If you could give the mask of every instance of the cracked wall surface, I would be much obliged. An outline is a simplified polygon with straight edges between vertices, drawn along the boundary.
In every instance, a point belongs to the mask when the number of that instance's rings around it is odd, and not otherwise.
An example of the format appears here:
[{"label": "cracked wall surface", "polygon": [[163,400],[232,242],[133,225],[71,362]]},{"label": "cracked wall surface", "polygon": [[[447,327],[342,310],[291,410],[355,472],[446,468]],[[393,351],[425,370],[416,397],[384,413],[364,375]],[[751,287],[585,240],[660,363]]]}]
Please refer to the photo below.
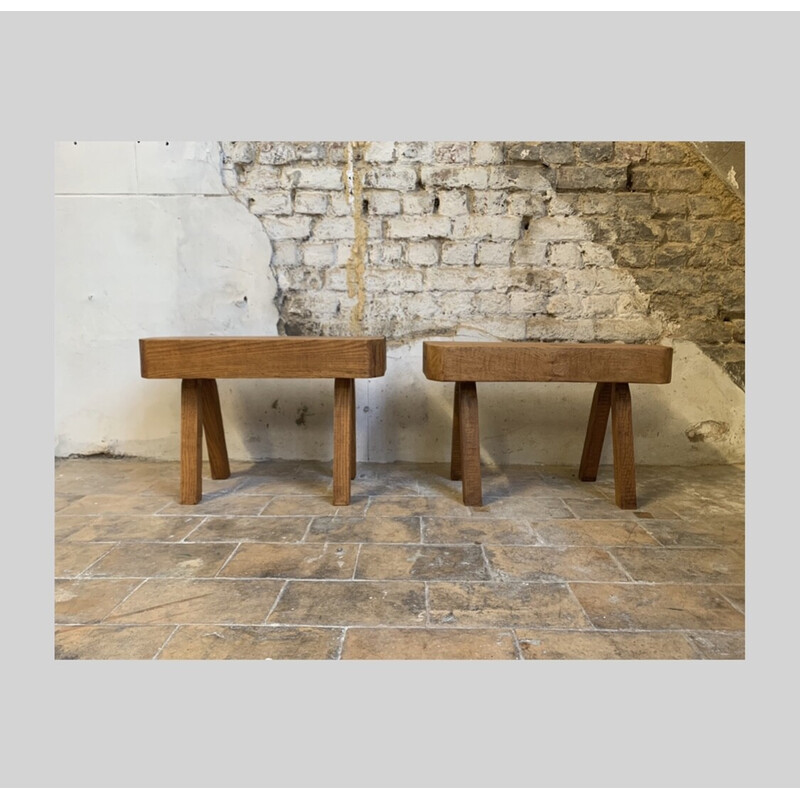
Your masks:
[{"label": "cracked wall surface", "polygon": [[675,337],[693,342],[726,371],[739,388],[744,388],[744,204],[691,142],[223,142],[223,183],[259,219],[272,244],[271,266],[278,286],[279,331],[291,335],[384,335],[394,343],[467,331],[502,339],[651,342]]}]

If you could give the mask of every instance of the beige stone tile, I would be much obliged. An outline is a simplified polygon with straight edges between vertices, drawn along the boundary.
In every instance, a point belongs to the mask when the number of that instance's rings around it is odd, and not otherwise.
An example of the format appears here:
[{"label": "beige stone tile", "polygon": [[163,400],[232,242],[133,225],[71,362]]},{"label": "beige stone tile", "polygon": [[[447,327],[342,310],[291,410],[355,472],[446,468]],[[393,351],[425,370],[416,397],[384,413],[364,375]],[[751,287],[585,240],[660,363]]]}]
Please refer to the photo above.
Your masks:
[{"label": "beige stone tile", "polygon": [[154,578],[145,582],[107,618],[106,622],[123,624],[168,623],[201,624],[262,624],[284,584],[283,580],[211,579],[195,579],[187,580]]},{"label": "beige stone tile", "polygon": [[655,520],[643,519],[639,522],[645,530],[664,546],[687,547],[743,547],[745,540],[745,521],[743,515],[720,515],[707,520]]},{"label": "beige stone tile", "polygon": [[269,501],[269,497],[254,495],[245,495],[236,493],[217,496],[209,496],[205,492],[200,502],[193,505],[186,505],[175,502],[168,503],[159,511],[159,515],[187,515],[204,516],[208,515],[223,516],[257,516]]},{"label": "beige stone tile", "polygon": [[236,491],[243,494],[274,496],[294,495],[325,496],[331,495],[332,479],[332,474],[308,475],[271,475],[251,476],[243,479]]},{"label": "beige stone tile", "polygon": [[56,579],[54,596],[55,604],[55,623],[87,623],[100,622],[142,582],[137,579]]},{"label": "beige stone tile", "polygon": [[585,520],[637,520],[637,512],[647,511],[655,516],[674,518],[678,515],[672,510],[665,507],[656,507],[654,512],[654,506],[644,503],[639,497],[637,509],[620,509],[613,500],[613,492],[606,498],[599,498],[591,499],[577,496],[566,497],[562,500],[575,518]]},{"label": "beige stone tile", "polygon": [[77,494],[56,494],[54,498],[54,510],[56,514],[68,508],[79,500],[82,499],[83,495]]},{"label": "beige stone tile", "polygon": [[574,515],[561,499],[552,497],[536,498],[532,497],[512,495],[507,497],[492,497],[484,494],[483,506],[469,508],[472,516],[495,518],[519,518],[531,521],[565,518],[570,518]]},{"label": "beige stone tile", "polygon": [[730,550],[718,548],[652,548],[612,547],[609,551],[634,581],[657,583],[744,583],[744,559]]},{"label": "beige stone tile", "polygon": [[428,599],[431,625],[443,625],[457,627],[494,627],[523,626],[582,629],[590,627],[588,619],[566,585],[555,583],[476,583],[431,583],[428,587]]},{"label": "beige stone tile", "polygon": [[427,581],[448,580],[488,580],[488,572],[480,547],[473,545],[423,545],[363,544],[360,549],[355,578],[371,580],[423,580]]},{"label": "beige stone tile", "polygon": [[[156,477],[152,476],[149,480],[143,482],[138,491],[144,495],[151,495],[165,497],[167,501],[179,502],[180,492],[180,465],[176,464],[173,472]],[[222,497],[238,491],[242,488],[247,479],[233,474],[228,479],[212,479],[209,466],[206,462],[203,472],[203,498],[207,501]]]},{"label": "beige stone tile", "polygon": [[501,546],[487,545],[485,549],[490,565],[493,580],[552,581],[626,581],[627,577],[605,550],[598,548],[587,547],[517,546]]},{"label": "beige stone tile", "polygon": [[425,591],[423,582],[379,581],[338,582],[334,581],[290,581],[267,622],[271,623],[305,625],[343,625],[368,626],[372,625],[411,626],[425,624]]},{"label": "beige stone tile", "polygon": [[373,497],[367,510],[367,517],[378,516],[388,517],[417,516],[469,517],[469,509],[462,504],[459,493],[458,499],[433,496],[407,496],[403,497],[393,496]]},{"label": "beige stone tile", "polygon": [[336,517],[364,517],[371,501],[371,497],[364,495],[359,495],[351,494],[351,499],[348,505],[336,507]]},{"label": "beige stone tile", "polygon": [[226,541],[235,542],[239,541],[288,542],[298,542],[302,541],[313,518],[296,516],[292,517],[263,516],[249,517],[221,517],[210,517],[202,521],[187,539],[191,541]]},{"label": "beige stone tile", "polygon": [[733,608],[714,587],[696,584],[664,584],[660,585],[628,584],[574,583],[569,585],[596,628],[607,630],[715,630],[719,631],[744,630],[744,616]]},{"label": "beige stone tile", "polygon": [[564,545],[579,546],[658,546],[657,541],[651,536],[635,521],[603,520],[555,520],[544,522],[532,522],[532,529],[543,544],[554,546]]},{"label": "beige stone tile", "polygon": [[693,644],[705,659],[738,660],[745,658],[745,636],[743,632],[720,633],[710,632],[689,632],[688,636]]},{"label": "beige stone tile", "polygon": [[69,542],[80,542],[153,541],[174,542],[184,540],[202,521],[196,517],[176,517],[103,515],[98,517],[86,518],[75,518],[84,520],[83,524],[68,535],[65,540]]},{"label": "beige stone tile", "polygon": [[322,516],[314,519],[308,530],[307,541],[327,540],[333,542],[372,542],[399,543],[420,542],[420,518],[415,516],[395,518],[389,517],[328,517]]},{"label": "beige stone tile", "polygon": [[272,498],[261,511],[261,516],[301,516],[334,515],[338,507],[333,505],[330,495],[323,497],[312,495],[287,495]]},{"label": "beige stone tile", "polygon": [[698,655],[683,633],[673,632],[644,633],[632,632],[618,633],[596,632],[570,632],[518,629],[516,633],[523,658],[528,659],[610,660],[614,659],[635,660],[648,660],[697,659]]},{"label": "beige stone tile", "polygon": [[73,516],[60,516],[56,514],[54,521],[54,539],[57,543],[63,541],[69,540],[73,535],[90,526],[95,518],[91,517]]},{"label": "beige stone tile", "polygon": [[59,511],[60,514],[69,515],[89,515],[108,514],[147,515],[156,513],[165,507],[166,503],[165,498],[156,496],[115,494],[89,494],[67,505]]},{"label": "beige stone tile", "polygon": [[64,578],[74,577],[80,574],[104,555],[109,552],[114,545],[110,543],[81,543],[56,542],[54,551],[55,561],[55,577]]},{"label": "beige stone tile", "polygon": [[434,660],[487,660],[491,659],[508,660],[519,658],[511,631],[487,629],[481,630],[382,628],[350,628],[346,631],[341,658],[345,659]]},{"label": "beige stone tile", "polygon": [[246,543],[241,545],[220,574],[224,577],[257,577],[338,579],[343,580],[352,579],[356,561],[357,545],[324,542],[310,544]]},{"label": "beige stone tile", "polygon": [[343,631],[339,628],[320,628],[285,626],[214,626],[192,625],[179,627],[159,655],[158,659],[205,660],[225,659],[246,660],[284,659],[291,660],[317,660],[337,658]]},{"label": "beige stone tile", "polygon": [[182,578],[215,576],[225,562],[235,550],[235,544],[200,543],[171,543],[125,542],[116,545],[107,555],[95,563],[86,573],[93,577],[169,577]]},{"label": "beige stone tile", "polygon": [[732,585],[720,585],[715,587],[717,591],[721,594],[740,612],[745,613],[745,586],[743,583]]},{"label": "beige stone tile", "polygon": [[539,543],[537,536],[532,532],[531,525],[523,519],[497,519],[486,517],[471,516],[464,519],[422,517],[422,537],[425,544],[463,544],[470,543],[479,544],[486,543],[535,545]]},{"label": "beige stone tile", "polygon": [[123,659],[128,660],[153,658],[175,628],[171,625],[149,626],[81,625],[77,626],[56,626],[55,635],[55,659],[81,659],[104,660]]}]

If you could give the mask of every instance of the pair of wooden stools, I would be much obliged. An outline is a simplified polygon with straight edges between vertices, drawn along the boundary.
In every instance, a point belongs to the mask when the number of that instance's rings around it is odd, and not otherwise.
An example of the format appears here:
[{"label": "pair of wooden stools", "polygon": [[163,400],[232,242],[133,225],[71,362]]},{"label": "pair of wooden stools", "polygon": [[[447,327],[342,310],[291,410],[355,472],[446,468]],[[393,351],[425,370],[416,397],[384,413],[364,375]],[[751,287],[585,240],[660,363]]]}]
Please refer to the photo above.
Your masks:
[{"label": "pair of wooden stools", "polygon": [[[334,379],[333,450],[333,505],[350,504],[350,482],[356,474],[355,379],[384,376],[386,367],[386,341],[381,337],[277,337],[185,337],[140,339],[141,377],[181,380],[181,459],[180,503],[197,504],[202,496],[202,436],[205,432],[211,475],[215,479],[228,478],[230,471],[216,379],[289,378]],[[469,506],[482,506],[477,382],[587,382],[596,383],[578,475],[583,482],[596,480],[609,414],[612,421],[613,460],[616,504],[623,509],[637,508],[630,383],[666,384],[671,380],[672,348],[657,345],[515,342],[505,343],[424,341],[423,346],[423,372],[429,380],[455,382],[451,460],[451,478],[462,481],[462,501]]]}]

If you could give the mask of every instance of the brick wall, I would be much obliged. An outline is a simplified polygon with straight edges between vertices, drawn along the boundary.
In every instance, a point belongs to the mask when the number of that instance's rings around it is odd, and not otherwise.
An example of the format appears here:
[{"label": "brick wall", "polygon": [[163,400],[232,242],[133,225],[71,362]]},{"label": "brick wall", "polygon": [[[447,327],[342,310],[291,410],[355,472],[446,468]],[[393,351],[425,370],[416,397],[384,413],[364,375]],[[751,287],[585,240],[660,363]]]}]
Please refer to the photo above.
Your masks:
[{"label": "brick wall", "polygon": [[465,330],[509,340],[654,341],[672,337],[692,341],[725,369],[737,385],[744,387],[744,204],[689,142],[223,142],[223,171],[226,187],[260,219],[273,247],[271,264],[278,286],[279,331],[286,334],[384,335],[395,343]]}]

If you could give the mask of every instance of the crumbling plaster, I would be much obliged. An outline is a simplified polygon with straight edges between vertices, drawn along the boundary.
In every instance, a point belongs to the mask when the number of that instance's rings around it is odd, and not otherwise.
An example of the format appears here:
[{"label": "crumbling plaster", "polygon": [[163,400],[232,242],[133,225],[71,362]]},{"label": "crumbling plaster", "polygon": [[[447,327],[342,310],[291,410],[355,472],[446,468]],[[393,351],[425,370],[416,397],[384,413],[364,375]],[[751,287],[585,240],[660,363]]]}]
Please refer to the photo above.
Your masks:
[{"label": "crumbling plaster", "polygon": [[[287,297],[292,297],[293,315],[324,332],[388,335],[387,376],[357,383],[359,460],[440,462],[448,459],[452,386],[428,382],[421,373],[421,339],[426,336],[477,338],[548,338],[546,328],[530,327],[531,306],[548,286],[558,302],[542,318],[566,321],[575,338],[599,339],[597,320],[609,338],[637,337],[675,345],[674,379],[669,386],[633,388],[637,459],[641,463],[738,463],[744,461],[744,394],[722,367],[692,342],[676,337],[667,320],[650,310],[648,294],[594,237],[593,231],[566,191],[561,194],[545,174],[512,198],[523,226],[517,236],[487,207],[499,194],[479,197],[485,213],[463,213],[460,180],[482,181],[496,163],[497,151],[483,147],[483,173],[458,160],[443,169],[432,164],[426,175],[441,185],[435,193],[381,187],[390,143],[342,143],[337,170],[289,171],[285,183],[278,164],[260,164],[260,191],[243,193],[240,185],[254,180],[246,149],[255,155],[258,143],[61,143],[56,146],[56,455],[105,453],[175,459],[179,453],[178,384],[174,381],[143,381],[138,374],[138,337],[162,335],[271,335],[312,331],[287,327]],[[220,390],[231,458],[331,458],[332,391],[327,381],[223,381]],[[487,462],[577,464],[592,387],[555,384],[480,386],[483,457]],[[428,199],[460,222],[461,240],[434,228],[419,236]],[[614,299],[610,306],[597,305],[597,272]],[[517,248],[519,263],[499,263],[508,247]],[[287,274],[306,288],[299,294],[281,284]],[[463,143],[446,143],[452,159],[463,159]],[[449,293],[446,325],[442,327],[440,296]],[[503,281],[514,271],[515,293]],[[307,204],[298,215],[288,200]],[[312,233],[310,216],[325,224]],[[570,295],[582,298],[578,307],[568,306]],[[399,307],[398,296],[411,303],[410,310]],[[407,172],[394,173],[394,180],[409,180]],[[460,260],[464,251],[474,259],[467,265]],[[306,155],[319,155],[308,142]]]}]

